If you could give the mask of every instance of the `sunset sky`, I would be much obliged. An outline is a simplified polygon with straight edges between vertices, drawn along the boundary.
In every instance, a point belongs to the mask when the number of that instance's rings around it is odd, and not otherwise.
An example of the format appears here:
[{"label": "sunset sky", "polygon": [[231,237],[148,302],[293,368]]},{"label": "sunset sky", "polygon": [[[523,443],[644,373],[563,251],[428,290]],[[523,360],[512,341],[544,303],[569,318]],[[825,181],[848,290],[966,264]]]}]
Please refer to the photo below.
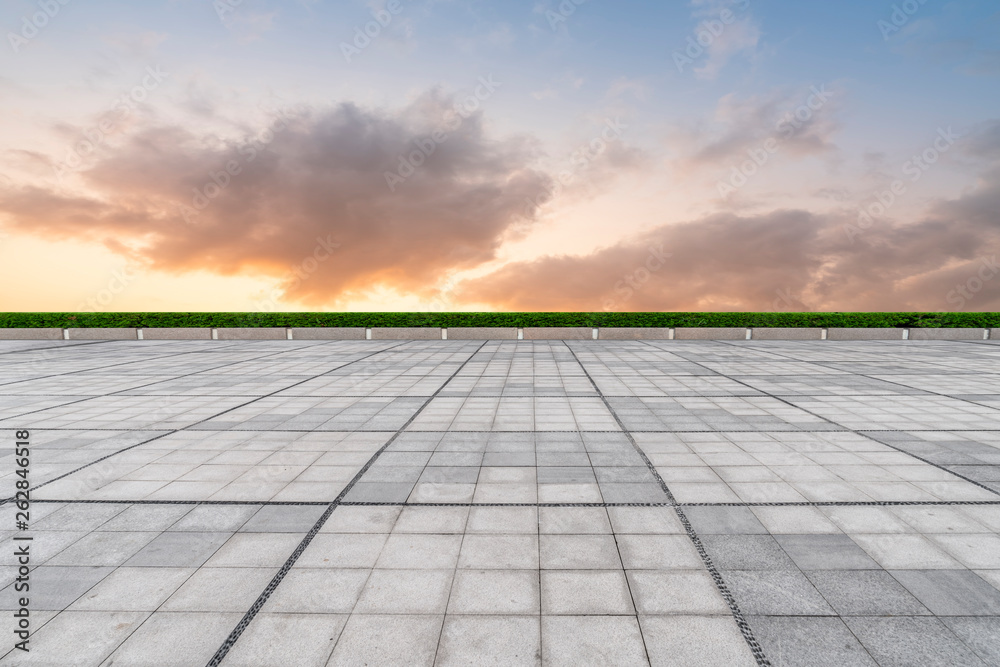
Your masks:
[{"label": "sunset sky", "polygon": [[592,0],[4,0],[0,16],[0,311],[540,310],[1000,310],[1000,7],[995,0],[682,1]]}]

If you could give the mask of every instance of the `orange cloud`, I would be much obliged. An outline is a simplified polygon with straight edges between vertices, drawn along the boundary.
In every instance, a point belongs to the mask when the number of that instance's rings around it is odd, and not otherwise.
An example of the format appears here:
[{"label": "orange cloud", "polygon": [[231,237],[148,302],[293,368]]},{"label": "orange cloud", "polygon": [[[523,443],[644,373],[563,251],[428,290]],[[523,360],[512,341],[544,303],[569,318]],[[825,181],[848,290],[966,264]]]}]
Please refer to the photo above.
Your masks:
[{"label": "orange cloud", "polygon": [[427,291],[450,271],[471,268],[492,260],[506,233],[532,223],[531,213],[525,218],[525,202],[550,189],[549,177],[533,168],[535,143],[518,137],[495,141],[486,135],[481,114],[455,110],[452,99],[433,91],[397,113],[366,110],[350,104],[286,115],[252,137],[241,141],[202,136],[182,127],[160,125],[142,129],[80,173],[86,192],[71,194],[38,186],[0,188],[0,211],[12,231],[53,239],[74,238],[101,242],[114,251],[170,273],[204,270],[223,275],[269,275],[283,279],[287,298],[311,305],[329,304],[347,293],[358,293],[380,285],[413,292]]}]

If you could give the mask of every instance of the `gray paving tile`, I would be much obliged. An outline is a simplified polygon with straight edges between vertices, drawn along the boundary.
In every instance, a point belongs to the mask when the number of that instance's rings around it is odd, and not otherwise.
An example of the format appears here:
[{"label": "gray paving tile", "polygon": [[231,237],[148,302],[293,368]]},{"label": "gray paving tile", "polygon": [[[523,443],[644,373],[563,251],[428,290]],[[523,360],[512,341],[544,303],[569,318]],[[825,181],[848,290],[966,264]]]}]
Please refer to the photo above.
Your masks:
[{"label": "gray paving tile", "polygon": [[103,665],[107,667],[133,666],[142,667],[180,667],[188,665],[207,663],[240,619],[242,613],[207,613],[157,612],[148,618],[111,656]]},{"label": "gray paving tile", "polygon": [[772,665],[778,667],[874,667],[883,663],[876,663],[858,640],[840,619],[802,616],[749,616],[748,620],[757,639]]},{"label": "gray paving tile", "polygon": [[684,512],[696,532],[700,535],[725,534],[740,535],[757,534],[766,535],[768,531],[750,509],[743,507],[684,507]]},{"label": "gray paving tile", "polygon": [[939,619],[987,664],[993,665],[1000,664],[1000,618],[990,617],[971,618],[967,617]]},{"label": "gray paving tile", "polygon": [[163,611],[184,611],[239,612],[248,610],[277,571],[272,568],[223,568],[201,567],[189,577],[164,603],[159,609]]},{"label": "gray paving tile", "polygon": [[535,570],[539,569],[539,553],[538,538],[534,535],[485,535],[467,534],[463,542],[458,567],[464,569],[530,569]]},{"label": "gray paving tile", "polygon": [[687,535],[633,535],[623,534],[616,537],[623,564],[626,570],[648,569],[653,570],[688,569],[701,569],[703,565],[700,555]]},{"label": "gray paving tile", "polygon": [[542,662],[546,665],[569,667],[584,664],[625,665],[639,665],[647,663],[645,643],[636,618],[631,616],[546,616],[541,619],[542,653]]},{"label": "gray paving tile", "polygon": [[716,567],[725,570],[795,570],[796,566],[776,540],[771,535],[745,535],[707,534],[701,536],[701,540]]},{"label": "gray paving tile", "polygon": [[359,569],[308,568],[294,568],[286,576],[264,606],[263,611],[271,613],[346,614],[354,609],[369,577],[370,570]]},{"label": "gray paving tile", "polygon": [[537,616],[494,615],[490,616],[456,616],[450,615],[445,617],[435,661],[435,665],[494,665],[498,667],[508,665],[540,665],[541,633]]},{"label": "gray paving tile", "polygon": [[155,538],[128,560],[125,564],[132,567],[198,567],[205,563],[230,537],[230,533],[214,532],[163,532]]},{"label": "gray paving tile", "polygon": [[[62,611],[101,581],[113,571],[113,567],[57,566],[42,565],[32,569],[30,576],[30,609],[41,611]],[[7,610],[15,609],[19,598],[13,584],[3,590],[0,600],[0,608]]]},{"label": "gray paving tile", "polygon": [[995,588],[973,572],[966,570],[895,570],[890,573],[899,582],[935,615],[952,616],[1000,615],[1000,591]]},{"label": "gray paving tile", "polygon": [[444,617],[439,615],[368,615],[354,614],[349,619],[327,664],[332,667],[355,667],[358,663],[374,665],[429,665],[433,664],[439,641]]},{"label": "gray paving tile", "polygon": [[607,510],[602,508],[550,507],[539,507],[537,515],[537,532],[544,534],[611,534],[612,529]]},{"label": "gray paving tile", "polygon": [[486,570],[460,569],[455,574],[447,610],[448,614],[476,614],[499,615],[538,614],[540,608],[539,579],[537,570],[492,569]]},{"label": "gray paving tile", "polygon": [[119,567],[70,605],[69,610],[88,611],[154,611],[197,571],[193,568],[143,568]]},{"label": "gray paving tile", "polygon": [[454,575],[454,570],[403,570],[375,569],[368,578],[355,609],[356,613],[369,614],[443,614],[446,609]]},{"label": "gray paving tile", "polygon": [[118,566],[125,562],[160,534],[155,532],[92,532],[78,540],[46,562],[51,565],[80,566]]},{"label": "gray paving tile", "polygon": [[184,505],[133,505],[99,527],[103,531],[140,532],[161,532],[168,529],[192,511],[192,507]]},{"label": "gray paving tile", "polygon": [[753,667],[757,663],[733,619],[726,616],[671,615],[667,616],[640,616],[639,620],[650,664],[656,667],[686,667],[690,666],[711,667],[718,665],[737,667]]},{"label": "gray paving tile", "polygon": [[231,536],[204,564],[209,567],[279,567],[285,562],[302,540],[303,534],[275,533],[238,533]]},{"label": "gray paving tile", "polygon": [[471,507],[466,530],[467,534],[537,534],[539,530],[539,511],[549,508],[522,507]]},{"label": "gray paving tile", "polygon": [[900,667],[914,665],[933,667],[983,667],[987,665],[975,653],[939,620],[935,618],[905,617],[894,618],[872,617],[851,617],[843,620],[881,667]]},{"label": "gray paving tile", "polygon": [[722,576],[743,612],[750,615],[816,616],[835,615],[828,603],[803,574],[797,571],[770,571],[731,570],[722,572]]},{"label": "gray paving tile", "polygon": [[647,615],[674,614],[699,615],[728,613],[728,607],[719,593],[711,576],[703,570],[673,571],[635,570],[628,572],[628,577],[638,613]]},{"label": "gray paving tile", "polygon": [[98,665],[147,618],[148,613],[138,612],[92,611],[65,611],[34,631],[30,640],[28,654],[17,651],[3,660],[4,664],[19,665]]},{"label": "gray paving tile", "polygon": [[413,489],[414,483],[372,483],[360,481],[344,496],[344,501],[357,503],[372,502],[378,502],[401,503],[406,501]]},{"label": "gray paving tile", "polygon": [[286,614],[260,613],[250,624],[238,642],[226,656],[225,664],[237,667],[256,667],[260,665],[292,664],[307,667],[324,667],[348,619],[348,615],[326,614]]},{"label": "gray paving tile", "polygon": [[811,582],[838,614],[844,616],[882,616],[930,615],[930,612],[889,573],[881,570],[835,570],[825,569],[805,573]]},{"label": "gray paving tile", "polygon": [[375,567],[399,569],[453,569],[457,566],[462,540],[462,535],[443,535],[401,534],[395,533],[390,535],[380,555]]},{"label": "gray paving tile", "polygon": [[609,535],[553,535],[543,534],[539,536],[540,564],[543,569],[621,569],[622,565],[615,539]]},{"label": "gray paving tile", "polygon": [[541,611],[543,615],[635,615],[635,610],[624,573],[620,570],[542,570],[541,575]]},{"label": "gray paving tile", "polygon": [[879,565],[847,535],[817,534],[819,535],[779,535],[774,538],[800,569],[807,570],[852,570],[881,569]]}]

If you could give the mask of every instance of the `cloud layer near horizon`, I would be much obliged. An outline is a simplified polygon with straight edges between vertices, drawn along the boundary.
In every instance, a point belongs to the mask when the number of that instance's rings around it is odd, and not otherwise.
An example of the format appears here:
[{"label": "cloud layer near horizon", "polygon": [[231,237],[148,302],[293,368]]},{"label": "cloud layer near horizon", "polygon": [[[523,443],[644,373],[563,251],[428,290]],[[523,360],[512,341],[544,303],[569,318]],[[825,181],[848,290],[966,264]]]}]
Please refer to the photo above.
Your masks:
[{"label": "cloud layer near horizon", "polygon": [[331,305],[344,296],[381,286],[417,293],[430,291],[448,272],[476,267],[493,259],[503,240],[523,232],[532,222],[534,213],[525,203],[551,188],[548,176],[532,167],[537,150],[529,138],[489,139],[480,113],[456,113],[452,99],[434,90],[396,113],[368,110],[349,104],[275,117],[264,130],[239,140],[198,135],[183,127],[163,124],[145,127],[79,173],[86,194],[38,185],[0,188],[0,213],[5,213],[9,230],[47,238],[96,241],[153,269],[179,273],[201,270],[223,275],[267,275],[280,279],[287,299],[310,305]]},{"label": "cloud layer near horizon", "polygon": [[511,263],[486,276],[462,284],[458,298],[513,310],[622,310],[626,311],[699,310],[716,311],[739,310],[1000,310],[1000,216],[1000,168],[987,173],[976,188],[960,198],[935,204],[921,221],[901,225],[883,217],[862,230],[856,212],[822,215],[794,209],[749,216],[721,214],[686,223],[664,225],[586,256],[548,256],[529,262]]},{"label": "cloud layer near horizon", "polygon": [[[546,199],[554,181],[536,167],[537,149],[531,138],[490,139],[480,115],[456,116],[451,98],[434,91],[394,114],[347,105],[288,114],[249,139],[222,139],[163,124],[144,127],[79,173],[83,188],[75,193],[58,187],[0,185],[0,208],[9,229],[46,238],[97,241],[117,253],[160,271],[272,276],[278,280],[287,300],[310,306],[332,306],[379,287],[427,297],[453,272],[481,267],[497,259],[499,247],[532,227],[536,211],[525,203]],[[747,215],[720,213],[683,223],[666,223],[585,255],[550,255],[529,261],[513,261],[484,276],[459,283],[452,293],[458,304],[517,310],[902,310],[1000,309],[1000,281],[994,259],[1000,248],[1000,154],[997,123],[989,123],[962,150],[984,170],[977,186],[957,199],[935,202],[920,220],[903,222],[881,217],[869,228],[858,228],[856,210],[825,213],[790,209]]]}]

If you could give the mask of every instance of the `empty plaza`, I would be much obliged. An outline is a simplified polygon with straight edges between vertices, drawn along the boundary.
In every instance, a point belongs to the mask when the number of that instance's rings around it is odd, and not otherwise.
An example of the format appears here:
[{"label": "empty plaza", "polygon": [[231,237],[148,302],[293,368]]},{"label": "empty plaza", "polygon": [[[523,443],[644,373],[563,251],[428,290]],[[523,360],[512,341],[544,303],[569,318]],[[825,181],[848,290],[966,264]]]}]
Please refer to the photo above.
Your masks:
[{"label": "empty plaza", "polygon": [[[653,665],[1000,666],[1000,344],[996,341],[603,341],[363,340],[349,341],[69,341],[0,341],[0,457],[2,568],[0,611],[7,620],[0,665]],[[16,650],[17,611],[29,610],[30,651]],[[30,589],[24,593],[15,548],[30,541]],[[22,525],[15,493],[25,475],[31,484]]]}]

